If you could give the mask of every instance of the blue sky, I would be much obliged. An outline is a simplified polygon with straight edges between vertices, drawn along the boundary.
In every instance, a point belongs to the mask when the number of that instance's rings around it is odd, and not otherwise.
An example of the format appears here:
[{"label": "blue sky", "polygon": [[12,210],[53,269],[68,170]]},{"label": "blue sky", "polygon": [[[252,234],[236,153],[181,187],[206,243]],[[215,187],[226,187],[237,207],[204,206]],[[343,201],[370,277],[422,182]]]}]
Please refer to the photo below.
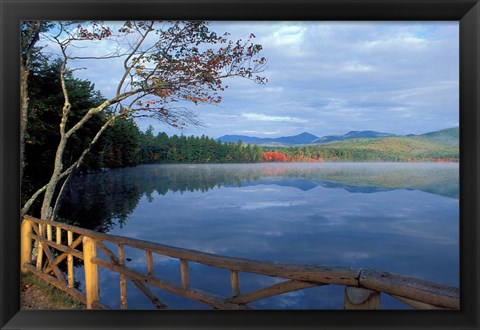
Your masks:
[{"label": "blue sky", "polygon": [[[230,32],[233,38],[245,38],[251,33],[256,34],[256,42],[262,44],[264,56],[269,60],[264,74],[270,81],[264,86],[243,79],[228,80],[229,87],[222,95],[221,105],[190,105],[203,123],[203,128],[188,127],[182,131],[187,135],[207,135],[215,138],[227,134],[238,134],[265,137],[273,137],[298,134],[305,131],[320,136],[335,134],[344,134],[352,130],[371,130],[400,134],[417,134],[457,126],[459,122],[459,22],[211,22],[211,28],[218,33]],[[110,60],[97,63],[71,62],[72,67],[88,67],[75,73],[77,77],[89,79],[107,97],[113,96],[121,69],[121,60]],[[142,120],[137,123],[143,131],[151,124],[157,133],[165,130],[169,135],[183,133],[154,120]],[[89,49],[93,53],[104,51],[108,45]]]}]

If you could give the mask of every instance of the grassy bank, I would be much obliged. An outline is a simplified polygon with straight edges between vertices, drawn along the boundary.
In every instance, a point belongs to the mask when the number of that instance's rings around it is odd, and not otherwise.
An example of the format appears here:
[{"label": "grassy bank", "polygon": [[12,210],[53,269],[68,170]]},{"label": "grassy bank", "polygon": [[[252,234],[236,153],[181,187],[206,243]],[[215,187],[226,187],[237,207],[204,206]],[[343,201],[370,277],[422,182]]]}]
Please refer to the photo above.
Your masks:
[{"label": "grassy bank", "polygon": [[77,301],[67,294],[32,274],[28,273],[21,275],[21,308],[24,309],[85,309],[85,305],[82,303]]}]

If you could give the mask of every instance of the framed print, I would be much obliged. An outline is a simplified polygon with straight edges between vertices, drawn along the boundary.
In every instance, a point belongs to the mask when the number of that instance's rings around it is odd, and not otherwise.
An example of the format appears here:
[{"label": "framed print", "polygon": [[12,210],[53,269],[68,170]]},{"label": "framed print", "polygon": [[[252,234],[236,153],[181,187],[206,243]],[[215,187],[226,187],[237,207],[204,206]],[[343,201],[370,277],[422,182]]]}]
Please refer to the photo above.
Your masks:
[{"label": "framed print", "polygon": [[[361,1],[160,1],[2,1],[1,214],[1,329],[46,328],[288,328],[417,329],[421,328],[478,329],[479,229],[478,225],[479,117],[479,5],[477,1]],[[48,298],[54,287],[60,298],[53,302]]]}]

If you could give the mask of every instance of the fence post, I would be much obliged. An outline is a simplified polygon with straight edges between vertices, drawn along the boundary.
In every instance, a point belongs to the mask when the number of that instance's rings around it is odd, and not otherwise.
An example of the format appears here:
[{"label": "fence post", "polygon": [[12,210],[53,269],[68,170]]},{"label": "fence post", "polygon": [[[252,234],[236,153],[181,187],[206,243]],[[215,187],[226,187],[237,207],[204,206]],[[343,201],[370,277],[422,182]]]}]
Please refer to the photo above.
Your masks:
[{"label": "fence post", "polygon": [[91,259],[96,257],[96,241],[92,238],[84,236],[82,241],[83,243],[84,267],[85,277],[85,285],[86,295],[87,309],[93,309],[93,303],[99,300],[98,273],[98,269],[97,265],[91,262]]},{"label": "fence post", "polygon": [[351,310],[371,310],[380,309],[380,294],[379,292],[363,288],[346,286],[344,293],[344,309]]},{"label": "fence post", "polygon": [[240,295],[240,291],[239,276],[238,271],[231,270],[230,274],[232,293],[232,297],[234,297]]},{"label": "fence post", "polygon": [[[39,240],[37,240],[36,243],[37,251],[37,255],[36,266],[37,270],[41,270],[43,266],[43,247]],[[45,236],[44,225],[40,223],[38,223],[38,229],[39,233],[38,233],[40,238],[44,238]]]},{"label": "fence post", "polygon": [[22,222],[21,227],[21,269],[22,273],[28,272],[27,271],[27,270],[24,266],[25,263],[29,263],[31,262],[32,254],[32,241],[30,237],[30,235],[32,231],[32,225],[29,220],[24,219]]},{"label": "fence post", "polygon": [[181,277],[182,286],[185,290],[186,289],[189,287],[189,275],[188,260],[181,259],[180,261]]}]

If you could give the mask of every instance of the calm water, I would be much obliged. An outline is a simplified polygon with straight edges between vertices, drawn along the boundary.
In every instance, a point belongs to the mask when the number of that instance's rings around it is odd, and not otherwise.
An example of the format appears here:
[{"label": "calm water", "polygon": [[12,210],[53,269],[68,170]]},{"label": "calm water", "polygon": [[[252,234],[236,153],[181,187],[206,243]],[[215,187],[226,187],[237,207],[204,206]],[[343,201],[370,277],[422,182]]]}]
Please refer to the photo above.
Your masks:
[{"label": "calm water", "polygon": [[[298,164],[198,165],[147,165],[85,176],[76,180],[63,203],[60,215],[73,220],[78,225],[109,233],[218,254],[279,262],[359,267],[383,270],[450,285],[459,286],[459,164],[390,164],[303,163]],[[343,307],[343,287],[325,286],[286,294],[253,303],[256,308],[316,308],[327,309]],[[228,271],[191,263],[190,286],[227,296],[230,292]],[[119,307],[118,275],[101,269],[101,302],[115,308]],[[180,282],[178,260],[156,256],[155,273],[176,283]],[[278,282],[275,278],[240,273],[241,292],[245,292]],[[204,308],[204,306],[159,290],[154,290],[169,307],[181,309]],[[150,309],[151,303],[132,286],[128,288],[129,308]],[[143,252],[126,248],[127,266],[145,271],[146,265]],[[401,304],[382,294],[382,308],[404,308]]]}]

